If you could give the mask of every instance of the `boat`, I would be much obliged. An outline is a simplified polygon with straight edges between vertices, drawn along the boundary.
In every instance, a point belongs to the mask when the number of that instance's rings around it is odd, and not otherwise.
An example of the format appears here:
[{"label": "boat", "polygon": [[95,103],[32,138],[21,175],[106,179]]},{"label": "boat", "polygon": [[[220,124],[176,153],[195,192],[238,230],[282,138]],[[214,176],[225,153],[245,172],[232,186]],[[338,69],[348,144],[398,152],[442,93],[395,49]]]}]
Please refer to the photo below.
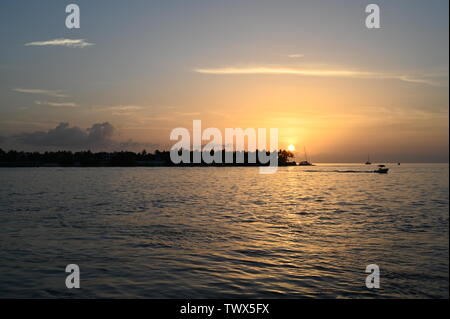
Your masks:
[{"label": "boat", "polygon": [[304,148],[305,161],[304,159],[304,161],[300,161],[298,165],[299,166],[314,166],[313,164],[308,161],[307,153],[306,152],[306,148]]},{"label": "boat", "polygon": [[385,165],[378,165],[378,169],[374,170],[374,173],[384,174],[388,173],[389,169],[390,168],[385,167]]},{"label": "boat", "polygon": [[372,163],[370,161],[370,156],[368,153],[368,158],[366,162],[365,161],[365,165],[371,165]]}]

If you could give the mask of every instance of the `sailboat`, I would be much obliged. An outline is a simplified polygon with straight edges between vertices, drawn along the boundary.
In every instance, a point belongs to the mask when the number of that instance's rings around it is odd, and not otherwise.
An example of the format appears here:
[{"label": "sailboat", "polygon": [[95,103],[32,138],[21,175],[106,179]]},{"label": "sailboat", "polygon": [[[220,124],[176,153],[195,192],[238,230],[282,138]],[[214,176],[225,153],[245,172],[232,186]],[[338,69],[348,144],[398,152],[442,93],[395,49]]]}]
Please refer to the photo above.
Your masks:
[{"label": "sailboat", "polygon": [[300,164],[297,165],[302,166],[314,166],[313,164],[308,161],[307,153],[306,152],[306,148],[304,148],[304,152],[305,160],[298,163]]},{"label": "sailboat", "polygon": [[370,160],[370,154],[368,154],[368,158],[365,164],[366,165],[371,165],[372,164]]}]

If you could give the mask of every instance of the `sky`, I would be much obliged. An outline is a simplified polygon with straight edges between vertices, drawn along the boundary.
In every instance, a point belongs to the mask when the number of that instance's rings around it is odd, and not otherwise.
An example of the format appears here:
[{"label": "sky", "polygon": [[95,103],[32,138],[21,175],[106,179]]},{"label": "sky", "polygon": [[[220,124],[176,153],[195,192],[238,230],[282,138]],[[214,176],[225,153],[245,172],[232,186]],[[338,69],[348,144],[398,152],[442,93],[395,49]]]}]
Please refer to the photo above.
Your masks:
[{"label": "sky", "polygon": [[[304,146],[313,162],[364,162],[370,152],[372,161],[391,162],[448,162],[449,97],[448,92],[449,53],[448,0],[417,1],[413,0],[380,1],[288,0],[244,0],[122,1],[116,0],[76,1],[46,0],[38,1],[4,0],[0,4],[0,148],[33,151],[61,149],[123,150],[168,149],[176,142],[169,139],[170,133],[176,127],[192,128],[192,120],[202,120],[202,127],[233,128],[279,128],[279,147],[295,146],[301,161]],[[381,12],[381,29],[367,29],[365,7],[372,2],[379,4]],[[67,29],[65,6],[71,3],[80,5],[81,29]]]}]

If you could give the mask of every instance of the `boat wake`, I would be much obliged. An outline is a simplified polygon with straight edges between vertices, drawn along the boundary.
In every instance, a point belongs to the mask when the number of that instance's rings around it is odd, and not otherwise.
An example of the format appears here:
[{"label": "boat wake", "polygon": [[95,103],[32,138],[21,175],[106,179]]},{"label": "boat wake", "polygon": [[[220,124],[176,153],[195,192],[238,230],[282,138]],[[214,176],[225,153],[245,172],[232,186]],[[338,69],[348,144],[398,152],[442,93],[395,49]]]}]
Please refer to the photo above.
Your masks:
[{"label": "boat wake", "polygon": [[365,171],[357,170],[303,170],[306,172],[311,172],[316,173],[314,172],[325,173],[374,173],[374,170]]}]

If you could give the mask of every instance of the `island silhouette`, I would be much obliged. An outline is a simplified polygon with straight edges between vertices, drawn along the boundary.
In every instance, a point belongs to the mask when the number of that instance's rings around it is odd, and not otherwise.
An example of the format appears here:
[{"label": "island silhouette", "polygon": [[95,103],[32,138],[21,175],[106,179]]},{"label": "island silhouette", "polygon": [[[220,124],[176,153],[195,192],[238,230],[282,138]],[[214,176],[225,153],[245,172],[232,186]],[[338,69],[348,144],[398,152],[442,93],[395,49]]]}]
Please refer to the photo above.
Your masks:
[{"label": "island silhouette", "polygon": [[[127,151],[105,152],[80,151],[76,152],[61,150],[62,151],[30,152],[19,151],[13,150],[5,151],[0,148],[0,167],[142,167],[153,167],[157,166],[161,167],[184,166],[182,167],[205,166],[225,167],[232,166],[267,166],[271,163],[261,163],[256,155],[256,162],[248,159],[254,158],[250,152],[244,151],[238,151],[228,152],[221,149],[222,157],[222,163],[204,163],[203,158],[200,163],[194,163],[195,153],[202,153],[199,151],[190,151],[190,162],[177,164],[173,163],[170,157],[170,151],[164,151],[156,150],[152,153],[145,150],[138,153]],[[292,152],[285,150],[278,150],[278,166],[294,166],[298,164],[293,160],[294,156]],[[233,162],[225,162],[227,155],[231,158],[230,153],[232,153]],[[243,158],[243,162],[238,162],[236,158]],[[214,155],[214,150],[210,150],[210,154]],[[268,155],[271,153],[262,150]]]}]

